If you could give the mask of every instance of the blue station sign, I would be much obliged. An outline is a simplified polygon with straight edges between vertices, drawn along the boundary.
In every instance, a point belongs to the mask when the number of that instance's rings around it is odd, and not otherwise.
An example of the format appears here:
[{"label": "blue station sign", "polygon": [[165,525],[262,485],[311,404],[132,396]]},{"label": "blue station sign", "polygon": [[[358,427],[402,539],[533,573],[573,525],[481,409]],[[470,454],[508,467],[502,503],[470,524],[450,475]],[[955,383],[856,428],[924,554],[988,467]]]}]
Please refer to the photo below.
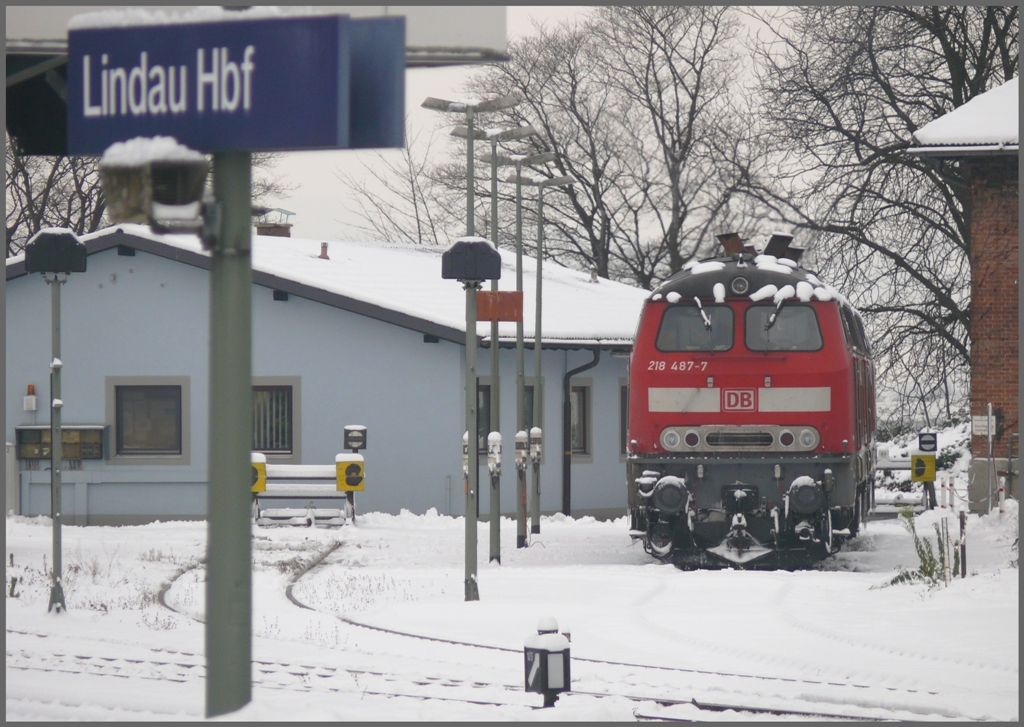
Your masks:
[{"label": "blue station sign", "polygon": [[404,146],[405,25],[402,17],[356,19],[338,15],[75,29],[68,32],[68,153],[97,155],[116,142],[138,137],[171,136],[189,147],[205,152],[246,150],[257,151],[398,147]]}]

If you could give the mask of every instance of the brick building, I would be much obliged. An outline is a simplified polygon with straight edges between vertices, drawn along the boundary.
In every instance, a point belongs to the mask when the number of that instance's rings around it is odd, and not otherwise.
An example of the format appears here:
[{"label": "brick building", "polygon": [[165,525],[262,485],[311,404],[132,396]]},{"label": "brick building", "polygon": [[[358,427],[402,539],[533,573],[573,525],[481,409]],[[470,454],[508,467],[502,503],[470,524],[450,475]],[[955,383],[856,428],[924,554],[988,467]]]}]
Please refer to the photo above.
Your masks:
[{"label": "brick building", "polygon": [[[1007,492],[1018,498],[1019,446],[1019,299],[1018,79],[1013,79],[919,129],[913,136],[918,145],[909,151],[920,156],[955,159],[966,168],[970,186],[971,311],[970,341],[971,355],[972,463],[970,473],[972,510],[987,511],[989,487],[998,488],[999,476],[1007,476]],[[987,412],[990,403],[993,416],[990,457]]]}]

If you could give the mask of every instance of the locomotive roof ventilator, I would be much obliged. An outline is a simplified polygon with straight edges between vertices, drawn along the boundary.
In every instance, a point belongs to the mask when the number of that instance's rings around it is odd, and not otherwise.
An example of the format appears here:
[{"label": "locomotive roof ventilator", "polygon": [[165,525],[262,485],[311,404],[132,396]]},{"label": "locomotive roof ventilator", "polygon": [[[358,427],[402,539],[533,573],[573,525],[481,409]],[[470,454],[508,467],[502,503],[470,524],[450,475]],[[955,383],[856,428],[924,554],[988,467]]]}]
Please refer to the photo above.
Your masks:
[{"label": "locomotive roof ventilator", "polygon": [[[790,246],[794,236],[778,232],[773,232],[764,249],[763,254],[788,259],[797,264],[805,251],[804,249]],[[728,256],[737,257],[742,264],[744,254],[753,256],[758,254],[756,248],[740,238],[739,234],[734,231],[716,236]]]}]

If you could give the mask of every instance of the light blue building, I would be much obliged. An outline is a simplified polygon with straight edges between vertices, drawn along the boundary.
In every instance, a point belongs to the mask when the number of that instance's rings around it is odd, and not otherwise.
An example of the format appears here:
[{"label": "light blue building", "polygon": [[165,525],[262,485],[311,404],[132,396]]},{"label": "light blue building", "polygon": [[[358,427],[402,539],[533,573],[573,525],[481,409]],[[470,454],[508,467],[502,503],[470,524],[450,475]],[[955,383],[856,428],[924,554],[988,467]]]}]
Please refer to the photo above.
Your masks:
[{"label": "light blue building", "polygon": [[[265,452],[269,463],[330,464],[342,449],[343,426],[360,423],[368,428],[366,491],[355,496],[359,511],[463,513],[461,450],[464,421],[464,291],[458,283],[440,279],[442,249],[253,236],[253,337],[254,449]],[[193,236],[156,236],[141,226],[121,225],[83,238],[88,250],[88,272],[70,275],[62,290],[62,391],[66,457],[63,479],[64,521],[69,524],[130,524],[162,519],[199,519],[205,516],[208,451],[209,258]],[[562,424],[564,375],[600,355],[597,365],[569,381],[572,416],[571,514],[607,517],[625,513],[625,409],[628,354],[645,291],[544,263],[542,426],[545,433],[541,510],[543,514],[563,509]],[[50,290],[40,274],[26,275],[23,256],[7,260],[6,313],[6,438],[18,453],[6,508],[25,515],[49,514],[49,463],[45,427],[49,422]],[[501,433],[505,444],[500,511],[514,514],[515,476],[512,454],[516,425],[514,323],[502,323],[499,335]],[[527,386],[533,386],[534,261],[524,260],[524,307]],[[489,324],[479,324],[482,408],[489,402]],[[502,291],[515,288],[514,255],[503,249]],[[482,494],[480,511],[489,512],[487,494]],[[36,392],[34,411],[27,388]]]}]

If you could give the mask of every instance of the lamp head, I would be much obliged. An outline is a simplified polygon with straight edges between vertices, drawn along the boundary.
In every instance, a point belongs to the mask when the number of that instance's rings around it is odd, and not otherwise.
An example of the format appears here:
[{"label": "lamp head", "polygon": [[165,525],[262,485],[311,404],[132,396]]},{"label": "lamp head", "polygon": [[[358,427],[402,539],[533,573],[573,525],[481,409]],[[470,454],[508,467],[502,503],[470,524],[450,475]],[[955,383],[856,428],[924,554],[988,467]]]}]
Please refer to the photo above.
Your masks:
[{"label": "lamp head", "polygon": [[108,213],[113,222],[153,223],[163,220],[186,220],[198,217],[209,165],[204,155],[180,144],[174,138],[157,136],[152,138],[138,137],[125,142],[115,143],[106,150],[99,164],[100,182],[107,201]]}]

